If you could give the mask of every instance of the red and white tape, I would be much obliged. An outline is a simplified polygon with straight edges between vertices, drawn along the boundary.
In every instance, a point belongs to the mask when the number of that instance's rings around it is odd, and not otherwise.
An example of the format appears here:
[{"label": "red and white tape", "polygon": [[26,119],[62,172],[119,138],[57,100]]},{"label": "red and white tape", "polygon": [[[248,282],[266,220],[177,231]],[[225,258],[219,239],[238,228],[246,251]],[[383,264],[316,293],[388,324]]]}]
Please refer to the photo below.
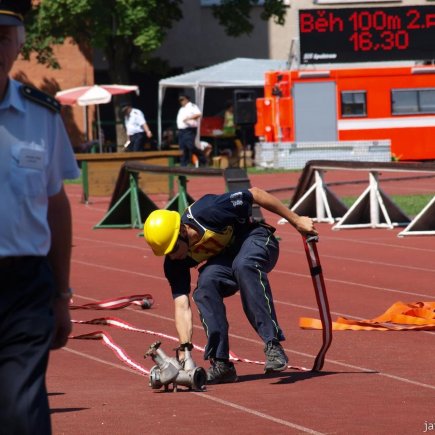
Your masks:
[{"label": "red and white tape", "polygon": [[[150,330],[139,328],[121,319],[113,317],[102,317],[89,320],[72,320],[72,322],[78,324],[101,325],[119,328],[125,330],[152,335],[167,339],[171,341],[178,342],[178,338],[170,335]],[[149,371],[133,361],[120,346],[118,346],[110,335],[102,331],[95,331],[86,334],[71,336],[70,339],[89,339],[100,340],[115,353],[117,357],[133,368],[149,375]],[[84,305],[72,305],[71,308],[76,309],[116,310],[126,307],[131,304],[141,305],[140,301],[144,299],[152,299],[151,295],[136,295],[132,296],[122,297]],[[263,365],[264,361],[251,360],[246,358],[242,358],[230,351],[230,359],[234,361],[255,364]],[[310,371],[307,368],[288,365],[288,368],[303,371]],[[204,347],[194,344],[194,349],[204,352]]]}]

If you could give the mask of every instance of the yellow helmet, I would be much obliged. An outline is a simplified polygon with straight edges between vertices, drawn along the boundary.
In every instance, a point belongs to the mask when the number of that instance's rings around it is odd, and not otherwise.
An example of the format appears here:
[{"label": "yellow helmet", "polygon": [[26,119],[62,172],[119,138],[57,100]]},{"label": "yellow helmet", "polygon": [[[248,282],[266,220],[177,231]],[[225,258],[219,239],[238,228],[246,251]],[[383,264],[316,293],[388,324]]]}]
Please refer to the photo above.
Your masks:
[{"label": "yellow helmet", "polygon": [[177,240],[179,234],[181,217],[178,212],[166,210],[154,210],[147,218],[144,225],[144,237],[156,256],[162,256],[171,252]]}]

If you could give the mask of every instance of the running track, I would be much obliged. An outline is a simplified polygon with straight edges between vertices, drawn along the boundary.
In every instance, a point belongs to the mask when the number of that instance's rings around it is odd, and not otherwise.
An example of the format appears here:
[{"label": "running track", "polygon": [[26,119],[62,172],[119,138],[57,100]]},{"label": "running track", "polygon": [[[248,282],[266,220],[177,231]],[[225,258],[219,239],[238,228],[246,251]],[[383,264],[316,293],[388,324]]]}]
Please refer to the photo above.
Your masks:
[{"label": "running track", "polygon": [[[435,421],[435,381],[434,332],[389,332],[343,331],[336,332],[322,373],[314,374],[293,370],[265,377],[261,365],[236,362],[240,380],[237,384],[208,386],[206,392],[166,392],[148,387],[148,377],[128,367],[100,342],[91,340],[69,340],[67,347],[52,354],[47,378],[54,434],[82,435],[95,434],[115,435],[138,434],[303,434],[419,434]],[[395,302],[435,301],[435,239],[430,237],[397,238],[398,230],[352,230],[332,231],[329,224],[317,224],[321,237],[318,246],[333,317],[342,316],[357,319],[374,318]],[[120,318],[140,328],[175,336],[172,302],[162,270],[161,259],[154,257],[136,230],[91,229],[106,214],[109,198],[92,198],[92,204],[80,204],[80,186],[70,184],[67,188],[73,209],[74,241],[72,268],[72,284],[75,290],[74,304],[83,304],[126,295],[151,293],[156,302],[150,311],[133,306],[119,311],[74,310],[71,317],[80,320],[109,316]],[[321,342],[321,331],[299,330],[298,320],[301,316],[318,318],[316,303],[300,236],[288,225],[278,226],[278,234],[281,238],[281,256],[276,268],[270,276],[279,319],[287,338],[283,344],[293,366],[310,367]],[[238,295],[227,300],[232,350],[240,357],[252,360],[264,360],[263,345],[244,317]],[[154,362],[142,357],[156,336],[107,327],[75,324],[73,334],[77,335],[99,330],[107,331],[132,359],[149,371]],[[252,184],[266,189],[295,186],[298,174],[252,175]],[[189,181],[189,193],[196,199],[206,191],[220,193],[225,189],[222,179]],[[413,182],[385,184],[385,189],[393,193],[434,191],[434,179],[418,181],[413,189]],[[195,312],[194,342],[202,347],[205,343],[204,334]],[[174,342],[162,338],[162,350],[173,357]],[[207,366],[200,352],[194,351],[193,356],[198,365]],[[353,194],[364,191],[365,185],[353,185],[348,188]],[[277,217],[264,213],[269,223],[276,224]],[[289,198],[291,191],[282,191],[279,196]],[[357,179],[364,178],[364,174],[352,175]],[[335,190],[345,194],[345,187]],[[342,175],[334,174],[335,181]]]}]

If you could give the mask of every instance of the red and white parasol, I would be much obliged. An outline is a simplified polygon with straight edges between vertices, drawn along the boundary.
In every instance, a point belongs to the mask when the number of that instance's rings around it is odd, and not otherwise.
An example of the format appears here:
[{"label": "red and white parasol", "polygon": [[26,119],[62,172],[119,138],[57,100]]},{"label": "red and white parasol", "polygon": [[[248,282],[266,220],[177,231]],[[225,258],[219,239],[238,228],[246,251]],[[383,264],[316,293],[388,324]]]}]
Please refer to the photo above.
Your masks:
[{"label": "red and white parasol", "polygon": [[66,105],[73,105],[77,104],[81,106],[97,105],[97,125],[100,148],[100,152],[102,151],[102,147],[100,131],[100,123],[99,104],[105,104],[110,102],[113,95],[128,94],[126,93],[134,92],[139,96],[139,87],[135,85],[122,85],[114,84],[112,85],[98,85],[77,87],[57,92],[56,97],[61,104]]}]

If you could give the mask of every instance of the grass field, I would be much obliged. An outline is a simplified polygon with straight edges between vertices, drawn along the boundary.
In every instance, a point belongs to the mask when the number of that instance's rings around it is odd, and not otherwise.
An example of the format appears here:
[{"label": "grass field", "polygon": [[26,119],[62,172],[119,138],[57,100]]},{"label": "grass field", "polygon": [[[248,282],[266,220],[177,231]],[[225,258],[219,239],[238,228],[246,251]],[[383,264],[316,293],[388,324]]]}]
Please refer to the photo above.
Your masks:
[{"label": "grass field", "polygon": [[[426,194],[428,195],[391,195],[392,200],[403,212],[409,216],[414,216],[418,214],[429,202],[432,199],[433,195]],[[350,207],[355,201],[358,197],[352,196],[340,198],[346,206]]]}]

